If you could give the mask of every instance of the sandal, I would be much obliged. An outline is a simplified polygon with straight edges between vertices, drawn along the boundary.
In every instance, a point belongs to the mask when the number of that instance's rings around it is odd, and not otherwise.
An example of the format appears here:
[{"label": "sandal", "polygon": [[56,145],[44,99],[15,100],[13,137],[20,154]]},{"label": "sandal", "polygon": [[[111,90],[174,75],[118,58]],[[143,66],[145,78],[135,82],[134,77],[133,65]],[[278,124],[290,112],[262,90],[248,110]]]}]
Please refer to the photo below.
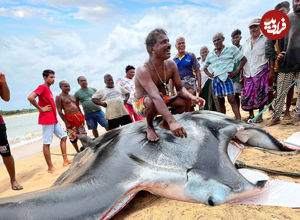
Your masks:
[{"label": "sandal", "polygon": [[267,124],[265,125],[268,127],[270,127],[274,125],[280,124],[280,120],[278,119],[276,120],[272,120]]},{"label": "sandal", "polygon": [[262,123],[263,121],[263,119],[262,118],[258,118],[253,122],[256,123]]},{"label": "sandal", "polygon": [[23,188],[23,186],[19,185],[13,185],[11,186],[12,190],[22,190]]}]

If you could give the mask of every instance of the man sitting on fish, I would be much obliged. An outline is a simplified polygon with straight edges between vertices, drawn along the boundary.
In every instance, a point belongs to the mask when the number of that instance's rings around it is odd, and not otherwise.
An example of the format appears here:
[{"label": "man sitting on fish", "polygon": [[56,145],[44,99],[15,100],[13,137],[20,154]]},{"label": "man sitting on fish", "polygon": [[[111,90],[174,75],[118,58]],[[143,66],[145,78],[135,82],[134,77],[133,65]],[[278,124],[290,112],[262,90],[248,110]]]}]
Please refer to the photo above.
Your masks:
[{"label": "man sitting on fish", "polygon": [[[146,39],[146,48],[149,54],[149,60],[147,61],[141,66],[137,68],[135,79],[135,99],[133,105],[135,112],[142,117],[146,117],[147,125],[147,138],[151,141],[158,141],[159,139],[154,129],[153,122],[154,117],[158,114],[162,114],[163,120],[158,127],[170,130],[175,136],[183,138],[187,136],[185,129],[175,120],[168,108],[168,106],[175,107],[172,111],[173,114],[179,114],[189,110],[188,103],[197,104],[202,108],[205,104],[205,100],[199,97],[197,97],[189,93],[182,85],[179,75],[176,63],[172,60],[169,60],[171,54],[170,53],[171,46],[165,30],[161,29],[155,29],[149,33]],[[168,83],[171,78],[177,91],[177,96],[170,100],[168,92]]]}]

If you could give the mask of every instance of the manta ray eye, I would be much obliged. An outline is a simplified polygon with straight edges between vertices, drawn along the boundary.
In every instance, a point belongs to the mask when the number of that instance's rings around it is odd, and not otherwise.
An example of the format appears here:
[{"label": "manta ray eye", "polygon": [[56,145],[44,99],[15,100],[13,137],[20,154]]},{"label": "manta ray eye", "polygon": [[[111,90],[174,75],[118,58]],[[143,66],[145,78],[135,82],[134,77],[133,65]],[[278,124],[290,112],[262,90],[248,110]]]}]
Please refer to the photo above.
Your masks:
[{"label": "manta ray eye", "polygon": [[214,206],[215,204],[213,200],[213,197],[210,196],[208,199],[208,203],[210,206]]}]

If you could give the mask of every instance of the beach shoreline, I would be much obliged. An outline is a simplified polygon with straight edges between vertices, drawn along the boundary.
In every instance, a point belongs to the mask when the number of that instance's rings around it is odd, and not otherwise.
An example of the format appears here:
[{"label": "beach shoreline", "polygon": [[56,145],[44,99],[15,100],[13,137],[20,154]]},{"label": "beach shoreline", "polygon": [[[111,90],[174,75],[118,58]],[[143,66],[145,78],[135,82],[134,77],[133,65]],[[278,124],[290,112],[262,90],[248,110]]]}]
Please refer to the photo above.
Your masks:
[{"label": "beach shoreline", "polygon": [[3,115],[1,116],[5,119],[4,120],[8,118],[18,117],[28,115],[37,114],[40,112],[36,111],[38,112],[32,112],[22,113],[11,115]]},{"label": "beach shoreline", "polygon": [[[11,149],[11,154],[13,155],[15,162],[28,158],[32,157],[39,154],[42,154],[43,144],[43,142],[42,137],[41,139],[31,142],[24,144],[24,145],[12,148]],[[53,138],[52,144],[50,145],[51,149],[59,148],[59,140],[55,135]],[[0,167],[4,165],[2,160],[0,160]]]},{"label": "beach shoreline", "polygon": [[[191,203],[167,199],[144,192],[139,194],[120,212],[113,219],[137,219],[158,219],[162,220],[177,219],[227,219],[231,220],[240,219],[297,219],[300,215],[300,210],[291,208],[264,206],[248,205],[226,204],[214,207],[207,206],[197,203]],[[33,144],[28,144],[21,147],[19,153],[13,148],[13,155],[16,161],[16,172],[18,181],[25,187],[20,191],[14,191],[10,189],[9,177],[4,166],[0,166],[0,198],[23,194],[23,193],[37,191],[51,187],[59,176],[69,168],[62,166],[62,157],[53,155],[52,158],[53,163],[57,170],[52,174],[48,174],[46,163],[42,151],[41,141],[38,141]],[[292,156],[281,156],[268,153],[252,148],[246,148],[242,153],[239,159],[247,164],[272,169],[293,172],[299,172],[300,157],[299,153]],[[270,115],[267,111],[264,115],[264,123],[257,124],[279,140],[283,141],[293,134],[300,131],[300,126],[279,124],[272,127],[266,127],[267,119]],[[267,174],[271,179],[280,179],[295,182],[300,184],[299,178]],[[58,139],[54,137],[51,149],[51,153],[55,153],[60,154]],[[76,153],[73,147],[68,140],[67,148],[67,152],[71,154]],[[231,109],[227,105],[227,111],[232,116]],[[246,117],[248,112],[242,112],[242,117]],[[28,155],[25,156],[25,151],[29,151]],[[101,133],[105,133],[104,128]]]}]

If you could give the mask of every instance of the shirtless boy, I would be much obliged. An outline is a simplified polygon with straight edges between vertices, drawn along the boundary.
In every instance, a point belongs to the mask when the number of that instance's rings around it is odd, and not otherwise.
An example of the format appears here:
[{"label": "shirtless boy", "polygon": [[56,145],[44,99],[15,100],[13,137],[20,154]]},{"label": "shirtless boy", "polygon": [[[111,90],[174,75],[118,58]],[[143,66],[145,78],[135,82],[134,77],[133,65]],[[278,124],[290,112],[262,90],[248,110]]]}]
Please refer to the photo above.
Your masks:
[{"label": "shirtless boy", "polygon": [[[161,128],[169,129],[175,136],[183,138],[188,136],[185,129],[176,121],[166,105],[176,108],[171,112],[174,114],[179,114],[187,110],[190,107],[186,104],[191,101],[195,104],[199,104],[201,108],[205,105],[205,100],[199,97],[197,97],[189,93],[182,85],[179,75],[176,63],[172,60],[169,60],[170,56],[170,51],[171,45],[164,29],[155,29],[149,33],[146,39],[146,48],[149,54],[149,59],[141,66],[137,68],[135,80],[135,98],[133,106],[136,113],[143,117],[146,117],[147,125],[147,138],[151,141],[158,141],[159,139],[154,129],[153,122],[154,117],[158,114],[161,114],[164,119],[160,125]],[[171,78],[177,91],[178,96],[174,100],[170,101],[168,99],[168,88],[167,84]]]},{"label": "shirtless boy", "polygon": [[72,144],[77,152],[79,152],[78,145],[77,146],[78,135],[83,134],[81,135],[86,135],[87,133],[84,127],[85,119],[85,118],[76,104],[76,98],[74,95],[70,95],[69,93],[70,89],[70,84],[66,81],[64,80],[59,83],[59,87],[61,88],[62,92],[57,96],[55,101],[58,112],[61,118],[64,122],[66,127],[67,134]]}]

